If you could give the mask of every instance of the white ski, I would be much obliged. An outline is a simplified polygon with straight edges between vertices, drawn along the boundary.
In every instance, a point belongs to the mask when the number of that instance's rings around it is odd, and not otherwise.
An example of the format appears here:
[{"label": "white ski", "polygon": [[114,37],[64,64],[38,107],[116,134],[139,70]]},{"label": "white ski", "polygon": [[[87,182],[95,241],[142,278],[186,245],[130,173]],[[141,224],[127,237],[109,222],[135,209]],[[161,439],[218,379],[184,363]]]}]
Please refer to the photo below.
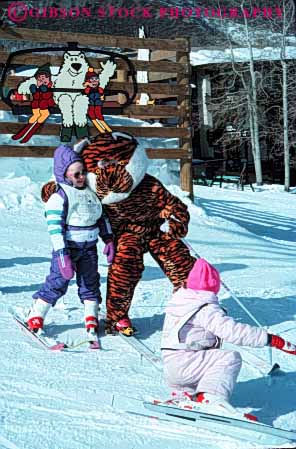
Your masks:
[{"label": "white ski", "polygon": [[51,346],[46,340],[46,339],[41,336],[37,333],[35,333],[30,330],[22,319],[14,314],[13,318],[18,326],[25,335],[29,337],[36,343],[44,349],[51,350],[56,350],[60,351],[65,349],[68,347],[63,343],[55,343],[57,344]]},{"label": "white ski", "polygon": [[187,425],[195,425],[200,428],[229,436],[236,439],[248,441],[252,443],[269,445],[270,446],[276,446],[296,442],[296,432],[281,429],[268,425],[252,421],[234,418],[227,416],[217,415],[201,412],[196,410],[182,409],[176,406],[161,402],[154,403],[150,402],[144,402],[144,407],[149,410],[155,412],[165,415],[166,419],[172,421]]},{"label": "white ski", "polygon": [[41,348],[46,350],[57,351],[62,351],[71,352],[75,351],[78,347],[87,343],[89,344],[88,348],[92,350],[101,349],[100,343],[98,339],[96,341],[90,340],[84,340],[76,344],[72,345],[68,345],[62,342],[57,342],[51,345],[47,339],[46,335],[40,335],[37,331],[36,333],[31,331],[23,320],[23,319],[18,316],[13,312],[12,316],[17,325],[24,334],[28,337]]}]

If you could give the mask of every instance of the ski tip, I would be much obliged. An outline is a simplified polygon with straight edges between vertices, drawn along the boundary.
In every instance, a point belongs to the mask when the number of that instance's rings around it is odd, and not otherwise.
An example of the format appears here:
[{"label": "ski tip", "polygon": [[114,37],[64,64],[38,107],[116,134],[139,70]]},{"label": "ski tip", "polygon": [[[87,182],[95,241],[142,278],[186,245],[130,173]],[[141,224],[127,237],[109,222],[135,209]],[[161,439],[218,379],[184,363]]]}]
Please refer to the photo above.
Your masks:
[{"label": "ski tip", "polygon": [[89,345],[89,349],[92,350],[102,349],[101,348],[101,347],[99,343],[100,342],[91,342]]},{"label": "ski tip", "polygon": [[275,363],[272,367],[270,371],[269,370],[268,375],[271,375],[279,371],[280,369],[280,365],[277,363]]},{"label": "ski tip", "polygon": [[58,343],[54,345],[49,348],[50,350],[55,351],[60,351],[67,348],[67,345],[64,343]]}]

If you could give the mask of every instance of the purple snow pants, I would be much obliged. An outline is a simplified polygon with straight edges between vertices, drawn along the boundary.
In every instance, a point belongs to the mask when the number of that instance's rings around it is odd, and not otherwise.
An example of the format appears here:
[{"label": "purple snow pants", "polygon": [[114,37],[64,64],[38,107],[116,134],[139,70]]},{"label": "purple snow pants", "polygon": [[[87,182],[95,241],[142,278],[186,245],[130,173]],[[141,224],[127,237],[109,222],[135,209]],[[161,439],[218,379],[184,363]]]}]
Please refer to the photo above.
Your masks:
[{"label": "purple snow pants", "polygon": [[[76,281],[78,288],[78,295],[82,303],[86,300],[94,300],[101,304],[100,283],[100,276],[98,272],[98,259],[96,242],[88,242],[84,243],[68,242],[67,248],[69,249],[72,262],[75,267],[76,275]],[[57,253],[53,252],[51,263],[50,272],[41,288],[33,296],[34,299],[40,298],[54,306],[59,298],[61,298],[67,292],[68,286],[70,281],[63,278],[60,272],[57,259],[58,257]]]}]

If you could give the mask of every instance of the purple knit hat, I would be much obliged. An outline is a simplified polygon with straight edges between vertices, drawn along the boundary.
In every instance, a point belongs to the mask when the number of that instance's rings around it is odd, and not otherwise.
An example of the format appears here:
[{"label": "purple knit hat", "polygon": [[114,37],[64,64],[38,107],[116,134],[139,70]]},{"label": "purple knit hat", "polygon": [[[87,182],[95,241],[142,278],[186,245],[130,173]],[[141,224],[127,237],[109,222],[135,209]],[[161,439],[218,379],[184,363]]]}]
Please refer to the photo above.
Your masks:
[{"label": "purple knit hat", "polygon": [[61,145],[55,150],[54,157],[54,173],[57,183],[68,183],[65,177],[65,173],[70,165],[75,162],[83,162],[81,156],[75,152],[71,147],[65,145]]}]

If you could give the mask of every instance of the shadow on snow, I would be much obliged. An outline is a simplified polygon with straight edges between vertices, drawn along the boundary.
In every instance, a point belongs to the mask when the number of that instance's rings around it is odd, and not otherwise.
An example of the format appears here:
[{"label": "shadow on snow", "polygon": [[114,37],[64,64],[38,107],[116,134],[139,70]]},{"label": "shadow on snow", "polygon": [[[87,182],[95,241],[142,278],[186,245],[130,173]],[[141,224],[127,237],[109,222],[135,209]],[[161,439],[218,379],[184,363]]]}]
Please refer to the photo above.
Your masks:
[{"label": "shadow on snow", "polygon": [[221,218],[235,223],[249,232],[260,237],[268,237],[277,240],[296,242],[296,223],[294,219],[274,213],[257,211],[244,207],[240,207],[239,204],[245,204],[240,202],[199,199],[199,204],[206,212],[210,216]]}]

